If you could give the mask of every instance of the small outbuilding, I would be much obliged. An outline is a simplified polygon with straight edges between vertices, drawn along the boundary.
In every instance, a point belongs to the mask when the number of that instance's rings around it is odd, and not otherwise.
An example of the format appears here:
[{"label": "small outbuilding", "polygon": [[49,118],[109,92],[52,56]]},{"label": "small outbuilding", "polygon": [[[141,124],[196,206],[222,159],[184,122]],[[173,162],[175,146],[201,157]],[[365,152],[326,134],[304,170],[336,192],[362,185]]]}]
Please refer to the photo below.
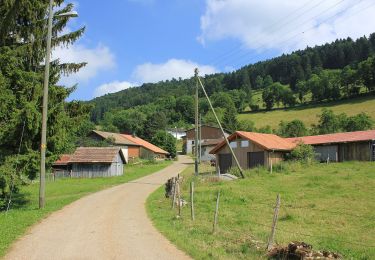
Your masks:
[{"label": "small outbuilding", "polygon": [[[228,140],[239,162],[240,166],[244,169],[252,168],[258,166],[270,166],[271,164],[275,164],[283,160],[285,154],[290,152],[296,145],[291,142],[289,142],[283,138],[273,134],[267,134],[251,132],[237,131],[229,136]],[[227,173],[230,168],[235,165],[234,159],[225,140],[212,149],[209,154],[215,154],[216,158],[216,166],[220,173]]]},{"label": "small outbuilding", "polygon": [[72,178],[85,178],[106,177],[119,176],[124,174],[124,165],[126,162],[122,149],[118,147],[78,147],[68,160],[63,160],[65,155],[55,162],[53,166],[55,177],[68,177],[67,174]]}]

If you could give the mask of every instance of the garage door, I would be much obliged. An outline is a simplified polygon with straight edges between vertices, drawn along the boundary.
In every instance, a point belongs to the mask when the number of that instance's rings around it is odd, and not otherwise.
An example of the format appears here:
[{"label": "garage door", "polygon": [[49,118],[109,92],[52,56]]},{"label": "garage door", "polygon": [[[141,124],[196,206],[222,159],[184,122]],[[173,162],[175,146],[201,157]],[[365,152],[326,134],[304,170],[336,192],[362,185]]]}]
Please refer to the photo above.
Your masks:
[{"label": "garage door", "polygon": [[230,154],[219,154],[219,163],[220,173],[223,174],[228,172],[228,171],[232,166],[232,155]]},{"label": "garage door", "polygon": [[263,166],[264,164],[264,152],[248,152],[248,164],[249,168],[251,168],[259,166]]}]

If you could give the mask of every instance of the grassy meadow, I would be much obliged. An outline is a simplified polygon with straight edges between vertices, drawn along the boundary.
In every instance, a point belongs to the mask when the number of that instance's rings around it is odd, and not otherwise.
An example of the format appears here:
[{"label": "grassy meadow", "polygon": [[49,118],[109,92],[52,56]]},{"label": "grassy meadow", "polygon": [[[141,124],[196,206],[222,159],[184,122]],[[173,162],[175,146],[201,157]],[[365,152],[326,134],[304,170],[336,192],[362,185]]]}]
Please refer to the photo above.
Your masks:
[{"label": "grassy meadow", "polygon": [[[191,221],[189,205],[183,208],[181,218],[176,217],[177,211],[171,209],[171,201],[164,196],[164,189],[160,188],[149,197],[147,203],[148,213],[154,224],[167,238],[195,259],[264,259],[266,243],[271,229],[273,210],[277,194],[281,194],[281,204],[276,234],[276,243],[285,244],[292,241],[303,241],[312,245],[314,249],[335,251],[339,253],[346,259],[375,259],[375,202],[374,198],[375,182],[375,162],[346,162],[342,163],[303,165],[295,163],[275,167],[273,174],[261,168],[246,172],[246,179],[229,182],[219,182],[209,178],[193,177],[193,167],[189,168],[183,172],[182,197],[189,201],[189,184],[192,179],[195,183],[195,222]],[[221,192],[217,232],[213,235],[212,230],[217,191]]]},{"label": "grassy meadow", "polygon": [[281,120],[288,121],[299,119],[303,121],[308,127],[312,124],[318,124],[318,119],[317,115],[321,114],[321,110],[325,108],[333,110],[336,114],[345,113],[351,116],[359,113],[364,112],[371,116],[375,121],[375,96],[364,96],[362,97],[354,98],[347,100],[309,105],[299,107],[282,109],[278,109],[270,111],[251,112],[243,113],[238,115],[238,120],[252,120],[257,128],[269,125],[273,128],[277,128]]},{"label": "grassy meadow", "polygon": [[4,212],[0,212],[0,258],[3,256],[13,241],[25,233],[28,228],[53,212],[60,209],[66,205],[84,196],[94,192],[120,184],[148,175],[164,168],[172,163],[171,161],[162,161],[162,162],[147,164],[127,165],[125,168],[125,174],[121,176],[108,178],[80,179],[60,179],[53,182],[47,182],[46,187],[46,207],[42,210],[38,210],[39,184],[35,183],[30,185],[21,187],[20,193],[15,196],[13,202],[11,210],[7,214]]}]

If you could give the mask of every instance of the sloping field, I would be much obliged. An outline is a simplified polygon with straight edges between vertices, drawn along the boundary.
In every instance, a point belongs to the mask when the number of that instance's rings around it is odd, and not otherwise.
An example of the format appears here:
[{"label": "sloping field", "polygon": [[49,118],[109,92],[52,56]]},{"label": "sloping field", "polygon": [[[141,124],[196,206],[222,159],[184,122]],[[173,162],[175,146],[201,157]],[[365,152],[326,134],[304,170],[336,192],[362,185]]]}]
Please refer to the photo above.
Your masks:
[{"label": "sloping field", "polygon": [[[155,225],[167,238],[195,259],[265,259],[266,243],[270,234],[275,202],[277,193],[282,197],[275,239],[278,244],[285,245],[292,241],[302,241],[313,246],[314,250],[327,250],[339,253],[345,259],[375,259],[375,203],[372,198],[375,185],[374,162],[344,162],[346,163],[318,164],[307,165],[295,163],[278,165],[272,174],[262,168],[246,171],[246,179],[229,182],[219,182],[209,178],[193,177],[193,166],[182,173],[181,196],[189,204],[182,208],[181,217],[177,217],[178,209],[171,210],[171,200],[164,197],[164,186],[150,196],[147,203],[148,212]],[[194,196],[195,221],[190,220],[190,206],[189,185],[194,180],[195,191]],[[216,200],[216,195],[220,190],[220,202],[216,232],[212,233]]]},{"label": "sloping field", "polygon": [[324,107],[332,110],[336,113],[345,113],[349,115],[349,116],[364,112],[371,116],[375,121],[375,96],[367,96],[353,99],[336,102],[325,103],[306,106],[294,108],[283,109],[264,112],[251,112],[238,115],[238,119],[243,120],[250,120],[254,122],[257,128],[269,125],[273,128],[277,128],[281,120],[290,121],[295,119],[299,119],[303,121],[309,128],[311,124],[318,124],[318,119],[317,115],[321,114],[321,111]]}]

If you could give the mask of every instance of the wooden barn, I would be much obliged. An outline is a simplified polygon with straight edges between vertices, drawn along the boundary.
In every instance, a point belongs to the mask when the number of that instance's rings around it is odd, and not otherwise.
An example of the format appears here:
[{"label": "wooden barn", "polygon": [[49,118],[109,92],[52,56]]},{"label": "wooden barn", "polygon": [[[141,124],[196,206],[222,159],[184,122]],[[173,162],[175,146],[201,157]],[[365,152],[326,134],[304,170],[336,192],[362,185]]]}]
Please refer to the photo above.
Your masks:
[{"label": "wooden barn", "polygon": [[145,159],[162,158],[166,158],[169,154],[168,152],[134,135],[117,133],[106,132],[102,131],[95,130],[90,133],[89,137],[95,140],[100,141],[107,140],[111,140],[115,146],[123,148],[123,152],[126,160],[131,159],[140,158]]},{"label": "wooden barn", "polygon": [[313,146],[316,153],[316,157],[318,161],[326,161],[337,162],[357,160],[358,161],[375,161],[375,130],[369,130],[367,131],[362,131],[338,133],[322,135],[300,137],[294,138],[287,138],[285,139],[296,144],[300,142],[311,145]]},{"label": "wooden barn", "polygon": [[[237,131],[229,136],[228,140],[242,168],[245,169],[252,168],[261,165],[268,167],[271,163],[275,164],[283,160],[285,154],[290,152],[296,145],[276,135],[250,132]],[[235,162],[225,140],[224,140],[209,152],[216,155],[216,166],[220,173],[227,173],[230,168],[235,166]]]},{"label": "wooden barn", "polygon": [[[224,139],[223,135],[220,128],[218,127],[211,126],[207,125],[201,125],[199,133],[202,144],[203,143],[211,140]],[[186,135],[183,139],[184,150],[189,154],[194,152],[193,148],[195,145],[195,128],[192,128],[186,131]],[[229,136],[229,132],[227,130],[224,135]]]},{"label": "wooden barn", "polygon": [[[57,178],[61,177],[82,178],[109,177],[123,175],[124,169],[125,159],[121,148],[117,147],[79,147],[70,157],[66,162],[66,160],[62,161],[62,157],[53,165],[54,173]],[[61,169],[64,163],[64,166],[66,170]],[[69,176],[65,175],[69,174]]]}]

